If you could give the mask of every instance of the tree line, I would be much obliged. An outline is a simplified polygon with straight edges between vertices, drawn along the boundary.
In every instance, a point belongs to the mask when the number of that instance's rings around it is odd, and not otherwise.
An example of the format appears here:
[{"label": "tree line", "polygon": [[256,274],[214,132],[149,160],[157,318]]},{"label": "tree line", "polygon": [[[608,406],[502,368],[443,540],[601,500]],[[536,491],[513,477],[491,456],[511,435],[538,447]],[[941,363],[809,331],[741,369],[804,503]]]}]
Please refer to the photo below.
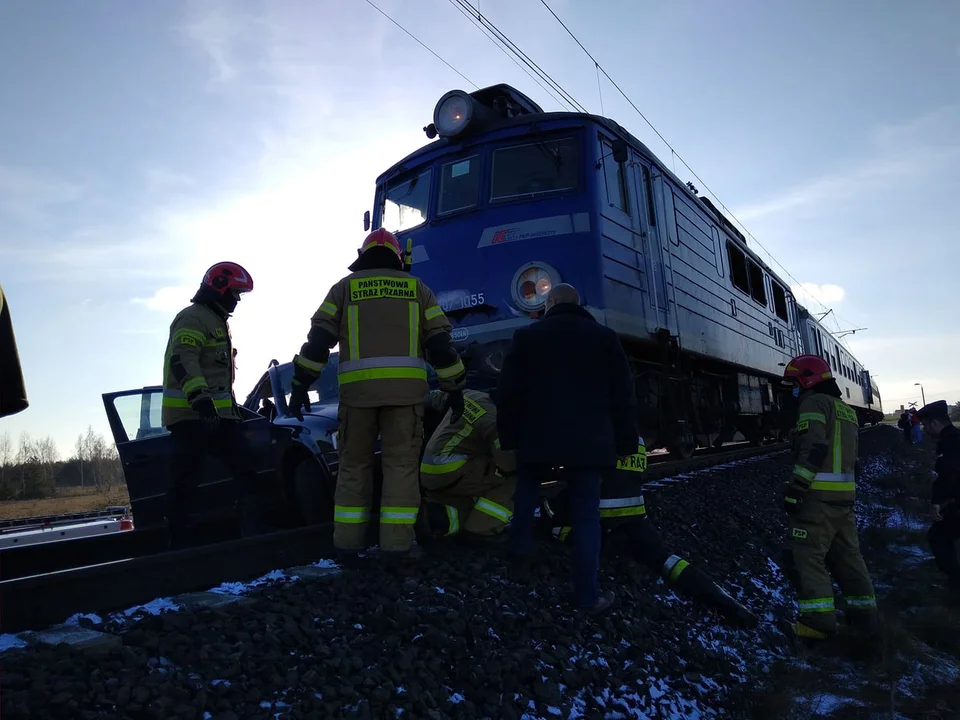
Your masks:
[{"label": "tree line", "polygon": [[122,467],[114,445],[88,426],[87,432],[78,435],[73,454],[63,461],[52,437],[34,439],[26,432],[22,432],[16,444],[8,431],[0,435],[0,501],[40,499],[54,495],[58,488],[96,487],[97,491],[104,492],[124,483]]}]

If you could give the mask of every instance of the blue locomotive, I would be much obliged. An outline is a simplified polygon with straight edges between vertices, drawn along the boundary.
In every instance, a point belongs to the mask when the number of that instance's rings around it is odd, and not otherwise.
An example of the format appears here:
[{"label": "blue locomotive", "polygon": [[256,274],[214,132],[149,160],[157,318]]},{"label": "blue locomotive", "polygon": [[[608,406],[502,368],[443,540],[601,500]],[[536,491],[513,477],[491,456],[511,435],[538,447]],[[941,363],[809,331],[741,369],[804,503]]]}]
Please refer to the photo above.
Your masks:
[{"label": "blue locomotive", "polygon": [[[831,339],[810,351],[823,329],[796,301],[788,287],[748,246],[745,238],[718,209],[670,171],[647,147],[613,120],[591,114],[545,111],[515,88],[502,84],[469,93],[456,89],[441,96],[425,133],[431,141],[378,176],[374,209],[364,217],[364,229],[387,227],[412,249],[413,271],[433,289],[455,329],[454,337],[469,367],[497,372],[514,330],[540,316],[548,290],[561,280],[577,287],[585,305],[600,322],[618,332],[634,365],[641,431],[649,448],[664,447],[684,457],[700,447],[731,441],[737,432],[753,442],[784,436],[792,421],[792,400],[779,382],[787,360],[806,350],[825,356],[839,369],[839,346]],[[847,396],[865,422],[878,420],[879,397],[868,373],[844,349],[851,385],[861,391]]]}]

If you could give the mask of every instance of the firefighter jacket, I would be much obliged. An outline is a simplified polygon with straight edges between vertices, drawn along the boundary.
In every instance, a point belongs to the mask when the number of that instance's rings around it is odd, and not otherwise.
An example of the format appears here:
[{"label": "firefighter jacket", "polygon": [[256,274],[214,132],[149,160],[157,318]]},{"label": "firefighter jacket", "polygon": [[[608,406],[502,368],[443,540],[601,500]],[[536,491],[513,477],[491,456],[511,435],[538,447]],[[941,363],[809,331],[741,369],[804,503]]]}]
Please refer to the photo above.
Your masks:
[{"label": "firefighter jacket", "polygon": [[937,476],[931,491],[931,504],[943,506],[950,504],[952,513],[960,513],[960,430],[953,425],[949,425],[941,431],[937,445],[937,457],[935,465]]},{"label": "firefighter jacket", "polygon": [[840,399],[825,393],[813,391],[801,397],[793,455],[794,465],[790,484],[801,496],[837,503],[852,504],[855,499],[855,466],[858,452],[859,424],[855,411]]},{"label": "firefighter jacket", "polygon": [[[488,393],[472,390],[464,390],[464,411],[462,417],[455,422],[451,422],[452,413],[448,410],[426,445],[420,469],[423,475],[458,475],[471,460],[480,459],[492,463],[502,476],[517,471],[514,452],[501,450],[497,427],[497,410]],[[433,391],[428,398],[431,406],[436,412],[443,412],[446,406],[447,392]]]},{"label": "firefighter jacket", "polygon": [[600,514],[601,520],[609,520],[627,518],[645,517],[646,513],[644,499],[642,493],[642,474],[647,470],[647,457],[644,438],[639,437],[637,452],[623,459],[618,459],[616,468],[610,480],[605,480],[601,485]]},{"label": "firefighter jacket", "polygon": [[3,292],[0,286],[0,417],[5,417],[19,412],[27,408],[28,404],[17,346],[13,329],[11,314]]},{"label": "firefighter jacket", "polygon": [[234,356],[229,328],[226,318],[206,304],[193,303],[178,314],[172,322],[165,356],[162,413],[162,425],[168,427],[176,422],[199,419],[199,414],[192,409],[191,402],[205,396],[211,397],[221,418],[238,420],[242,419],[233,394],[234,370]]},{"label": "firefighter jacket", "polygon": [[452,328],[431,290],[420,280],[400,270],[378,268],[361,270],[349,274],[333,286],[312,318],[312,328],[308,341],[294,360],[299,369],[316,378],[324,368],[330,347],[338,342],[340,351],[338,374],[340,402],[353,407],[403,406],[421,404],[428,390],[425,355],[434,339],[443,341],[443,356],[431,358],[442,387],[449,390],[462,388],[465,376],[464,367],[457,353],[449,344],[449,334]]}]

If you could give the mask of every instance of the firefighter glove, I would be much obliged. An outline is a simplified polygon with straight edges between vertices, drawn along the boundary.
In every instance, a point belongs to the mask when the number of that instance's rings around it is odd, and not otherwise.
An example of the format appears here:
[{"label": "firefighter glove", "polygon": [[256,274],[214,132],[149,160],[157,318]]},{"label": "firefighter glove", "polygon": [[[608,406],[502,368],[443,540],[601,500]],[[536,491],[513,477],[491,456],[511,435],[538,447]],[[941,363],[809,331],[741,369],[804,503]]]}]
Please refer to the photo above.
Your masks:
[{"label": "firefighter glove", "polygon": [[797,515],[801,511],[803,500],[802,494],[794,487],[787,487],[784,497],[784,509],[788,515]]},{"label": "firefighter glove", "polygon": [[458,390],[456,391],[448,392],[446,407],[452,412],[451,422],[456,422],[462,417],[464,410],[464,400],[462,392]]},{"label": "firefighter glove", "polygon": [[215,406],[212,398],[208,395],[202,395],[193,401],[191,405],[193,410],[199,414],[201,422],[207,431],[214,432],[219,428],[220,418]]},{"label": "firefighter glove", "polygon": [[302,412],[305,408],[309,413],[312,409],[308,395],[309,386],[305,384],[295,377],[292,381],[292,388],[289,403],[289,410],[292,415],[302,422],[303,418]]}]

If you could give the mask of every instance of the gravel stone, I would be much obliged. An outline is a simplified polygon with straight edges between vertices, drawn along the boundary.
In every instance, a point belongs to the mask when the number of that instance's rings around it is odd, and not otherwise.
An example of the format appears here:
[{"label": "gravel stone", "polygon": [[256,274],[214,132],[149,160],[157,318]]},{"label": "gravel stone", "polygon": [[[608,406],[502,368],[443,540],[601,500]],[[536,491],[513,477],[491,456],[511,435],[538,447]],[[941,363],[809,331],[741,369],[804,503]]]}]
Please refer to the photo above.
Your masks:
[{"label": "gravel stone", "polygon": [[[403,568],[371,558],[339,574],[250,590],[250,602],[104,622],[96,629],[123,633],[123,644],[94,657],[65,646],[35,646],[3,655],[2,718],[214,718],[220,720],[271,718],[506,718],[601,717],[619,712],[628,716],[672,717],[673,708],[723,709],[731,717],[746,717],[751,671],[742,658],[782,653],[783,637],[774,627],[779,618],[793,614],[792,593],[777,597],[771,559],[778,562],[785,532],[778,491],[790,468],[784,453],[693,476],[647,493],[650,512],[669,549],[701,567],[764,618],[756,631],[733,630],[721,624],[715,612],[678,597],[643,567],[608,553],[601,564],[601,585],[618,593],[620,605],[602,618],[579,617],[569,607],[569,554],[561,545],[544,546],[531,573],[520,580],[496,553],[453,549]],[[862,436],[861,456],[887,449],[891,441],[882,428]]]}]

